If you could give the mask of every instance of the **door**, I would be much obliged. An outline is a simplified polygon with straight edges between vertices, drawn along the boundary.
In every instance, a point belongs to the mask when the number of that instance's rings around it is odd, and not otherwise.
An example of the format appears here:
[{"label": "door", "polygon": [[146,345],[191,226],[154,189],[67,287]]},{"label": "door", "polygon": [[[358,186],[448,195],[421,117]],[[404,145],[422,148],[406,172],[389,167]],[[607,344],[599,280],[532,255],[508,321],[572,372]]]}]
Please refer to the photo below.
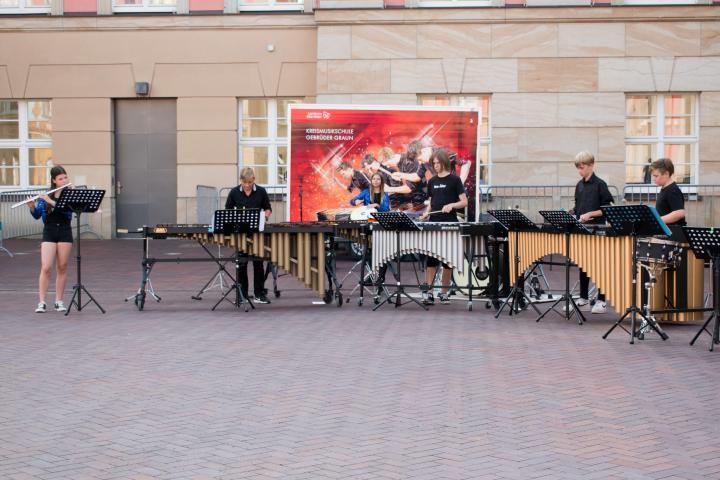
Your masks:
[{"label": "door", "polygon": [[176,101],[172,99],[143,99],[139,100],[115,100],[115,168],[116,190],[116,226],[119,231],[126,229],[133,232],[145,225],[154,225],[162,223],[175,223],[177,215],[176,107]]}]

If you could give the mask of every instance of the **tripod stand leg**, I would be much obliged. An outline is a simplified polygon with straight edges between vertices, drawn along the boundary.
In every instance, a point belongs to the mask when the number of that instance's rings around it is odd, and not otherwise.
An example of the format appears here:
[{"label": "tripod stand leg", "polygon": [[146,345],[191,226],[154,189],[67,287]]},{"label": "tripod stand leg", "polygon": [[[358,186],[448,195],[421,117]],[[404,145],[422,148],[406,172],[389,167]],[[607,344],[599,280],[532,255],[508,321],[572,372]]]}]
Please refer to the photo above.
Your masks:
[{"label": "tripod stand leg", "polygon": [[704,332],[705,332],[714,337],[713,333],[711,333],[708,329],[707,331],[707,327],[713,319],[715,315],[712,313],[706,321],[698,331],[693,338],[690,343],[690,346],[693,346],[696,341],[700,335]]}]

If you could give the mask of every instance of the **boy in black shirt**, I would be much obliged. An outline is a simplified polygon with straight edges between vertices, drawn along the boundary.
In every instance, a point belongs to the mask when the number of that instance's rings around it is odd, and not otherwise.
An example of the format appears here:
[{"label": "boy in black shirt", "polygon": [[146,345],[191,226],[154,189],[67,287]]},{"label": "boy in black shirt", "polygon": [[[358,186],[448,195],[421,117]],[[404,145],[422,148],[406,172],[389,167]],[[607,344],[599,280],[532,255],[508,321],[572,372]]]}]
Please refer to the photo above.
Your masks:
[{"label": "boy in black shirt", "polygon": [[[605,223],[600,206],[609,205],[613,203],[613,197],[608,188],[606,182],[594,175],[594,157],[590,152],[582,151],[575,156],[575,166],[582,179],[576,184],[574,213],[581,223],[592,224],[601,224]],[[585,272],[580,269],[580,299],[575,303],[580,307],[589,305],[589,278]],[[598,314],[605,313],[607,309],[604,294],[598,292],[597,300],[591,311]]]},{"label": "boy in black shirt", "polygon": [[667,225],[686,226],[685,216],[686,214],[684,207],[684,195],[673,179],[674,169],[673,163],[670,159],[662,158],[651,163],[652,177],[655,184],[661,187],[656,199],[656,210]]},{"label": "boy in black shirt", "polygon": [[[240,179],[240,185],[233,188],[228,195],[225,207],[226,209],[241,208],[259,208],[263,210],[267,220],[272,212],[269,197],[265,189],[260,186],[255,184],[255,175],[253,169],[249,167],[242,168]],[[267,298],[264,286],[265,277],[262,260],[253,260],[254,280],[254,301],[258,303],[269,304],[270,300]],[[240,280],[242,294],[248,299],[248,287],[247,264],[240,268]]]},{"label": "boy in black shirt", "polygon": [[[434,222],[458,222],[456,211],[467,207],[467,196],[460,178],[450,172],[450,159],[446,150],[438,150],[433,155],[431,162],[437,174],[428,181],[428,194],[430,202],[420,219],[423,221],[428,220]],[[426,282],[430,289],[423,299],[423,303],[427,305],[434,304],[432,286],[437,268],[440,262],[437,258],[427,256]],[[449,298],[447,293],[451,278],[452,270],[447,264],[443,263],[442,280],[442,287],[439,299],[442,304],[449,304]]]}]

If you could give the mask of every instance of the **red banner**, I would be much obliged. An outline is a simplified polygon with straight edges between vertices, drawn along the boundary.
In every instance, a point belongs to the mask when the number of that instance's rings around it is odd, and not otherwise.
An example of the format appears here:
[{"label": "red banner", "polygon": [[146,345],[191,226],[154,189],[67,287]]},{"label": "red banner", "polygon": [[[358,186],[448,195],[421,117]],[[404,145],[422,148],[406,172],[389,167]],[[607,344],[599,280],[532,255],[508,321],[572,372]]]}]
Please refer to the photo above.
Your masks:
[{"label": "red banner", "polygon": [[[331,209],[350,208],[350,200],[369,185],[370,177],[378,171],[384,176],[390,193],[390,208],[414,212],[421,210],[426,193],[424,188],[432,173],[429,163],[432,152],[443,148],[450,154],[455,173],[461,177],[468,195],[470,219],[474,217],[475,188],[476,188],[478,112],[469,110],[432,109],[427,107],[407,108],[398,107],[394,108],[349,106],[291,105],[290,110],[289,221],[317,221],[317,212]],[[399,171],[405,173],[419,172],[412,180],[395,180],[392,174]],[[302,201],[302,216],[299,208]]]}]

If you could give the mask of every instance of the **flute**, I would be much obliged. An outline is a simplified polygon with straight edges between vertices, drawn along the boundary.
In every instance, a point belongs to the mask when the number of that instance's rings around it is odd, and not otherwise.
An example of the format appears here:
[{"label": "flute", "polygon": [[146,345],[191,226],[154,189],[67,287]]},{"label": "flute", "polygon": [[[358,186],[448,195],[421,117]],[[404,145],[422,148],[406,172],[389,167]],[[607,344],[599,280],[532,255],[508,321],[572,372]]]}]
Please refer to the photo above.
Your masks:
[{"label": "flute", "polygon": [[22,201],[15,204],[11,206],[11,210],[17,207],[38,199],[44,194],[50,194],[72,185],[72,183],[69,183],[69,184],[59,187],[35,196]]}]

